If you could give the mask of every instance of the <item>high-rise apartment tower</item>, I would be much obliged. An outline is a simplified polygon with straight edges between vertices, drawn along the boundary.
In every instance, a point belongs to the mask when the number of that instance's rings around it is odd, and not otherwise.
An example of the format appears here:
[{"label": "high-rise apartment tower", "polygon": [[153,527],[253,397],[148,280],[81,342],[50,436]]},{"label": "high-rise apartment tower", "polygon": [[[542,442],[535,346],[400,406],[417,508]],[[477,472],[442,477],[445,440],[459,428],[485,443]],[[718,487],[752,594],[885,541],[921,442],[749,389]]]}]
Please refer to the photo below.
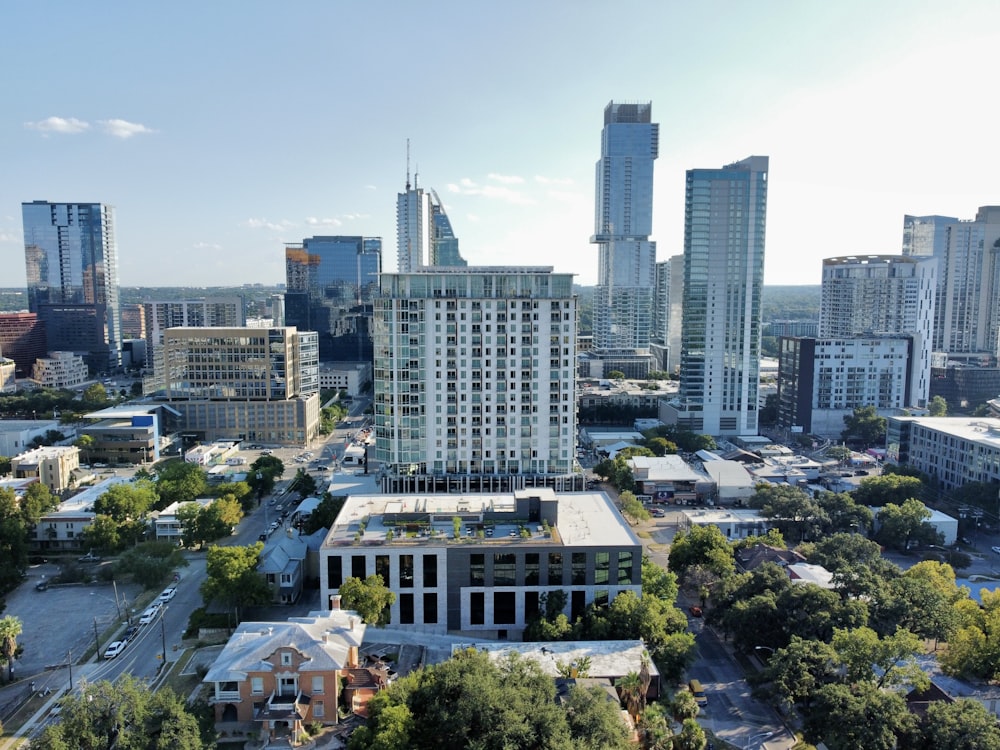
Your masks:
[{"label": "high-rise apartment tower", "polygon": [[701,433],[724,436],[755,435],[758,429],[761,316],[767,197],[768,156],[752,156],[719,169],[690,169],[686,174],[683,313],[679,397],[660,411],[667,420]]}]

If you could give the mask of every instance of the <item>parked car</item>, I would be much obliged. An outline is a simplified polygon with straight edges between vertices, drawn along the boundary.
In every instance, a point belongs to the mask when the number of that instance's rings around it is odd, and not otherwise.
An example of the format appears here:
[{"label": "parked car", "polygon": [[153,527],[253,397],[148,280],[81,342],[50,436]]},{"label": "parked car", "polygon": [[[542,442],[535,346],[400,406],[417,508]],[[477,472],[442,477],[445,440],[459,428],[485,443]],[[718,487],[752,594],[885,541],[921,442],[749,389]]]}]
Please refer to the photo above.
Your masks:
[{"label": "parked car", "polygon": [[127,641],[115,641],[109,645],[103,655],[105,659],[113,659],[120,655],[124,650],[127,644]]},{"label": "parked car", "polygon": [[689,609],[690,614],[694,617],[702,617],[702,609],[698,606],[692,605]]},{"label": "parked car", "polygon": [[177,587],[171,586],[164,590],[159,596],[157,601],[164,603],[168,602],[173,599],[177,592]]},{"label": "parked car", "polygon": [[994,546],[991,548],[994,553],[999,554],[1000,554],[1000,546]]},{"label": "parked car", "polygon": [[127,642],[133,640],[139,631],[139,626],[130,626],[126,631],[122,639]]},{"label": "parked car", "polygon": [[142,613],[139,619],[139,625],[145,625],[151,623],[158,615],[161,606],[159,603],[155,603]]},{"label": "parked car", "polygon": [[85,563],[89,563],[98,562],[102,560],[101,556],[96,555],[91,551],[85,555],[78,558],[78,562]]},{"label": "parked car", "polygon": [[45,591],[49,586],[49,581],[44,579],[35,584],[35,589],[38,591]]}]

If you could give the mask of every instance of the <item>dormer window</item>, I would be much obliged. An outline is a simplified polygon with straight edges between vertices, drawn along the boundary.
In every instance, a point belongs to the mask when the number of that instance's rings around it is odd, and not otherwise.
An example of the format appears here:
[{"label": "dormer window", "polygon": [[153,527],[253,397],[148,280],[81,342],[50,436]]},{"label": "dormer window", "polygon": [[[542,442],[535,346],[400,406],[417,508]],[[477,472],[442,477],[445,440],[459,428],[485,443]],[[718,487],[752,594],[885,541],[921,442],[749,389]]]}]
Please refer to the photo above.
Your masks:
[{"label": "dormer window", "polygon": [[289,652],[282,652],[280,655],[280,662],[282,666],[292,666],[292,654]]}]

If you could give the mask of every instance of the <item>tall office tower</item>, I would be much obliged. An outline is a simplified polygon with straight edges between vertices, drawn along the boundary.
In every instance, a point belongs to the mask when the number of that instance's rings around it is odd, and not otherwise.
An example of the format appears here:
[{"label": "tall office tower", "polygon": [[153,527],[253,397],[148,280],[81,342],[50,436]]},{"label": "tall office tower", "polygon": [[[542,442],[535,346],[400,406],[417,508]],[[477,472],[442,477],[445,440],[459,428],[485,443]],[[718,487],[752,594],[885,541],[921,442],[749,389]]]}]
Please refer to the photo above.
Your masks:
[{"label": "tall office tower", "polygon": [[605,362],[603,375],[612,370],[623,370],[629,377],[642,376],[642,361],[648,371],[655,279],[655,243],[649,240],[652,227],[653,169],[658,153],[658,124],[651,122],[651,103],[616,103],[612,101],[605,107],[601,143],[601,156],[596,165],[595,230],[590,242],[598,246],[598,281],[594,301],[594,356]]},{"label": "tall office tower", "polygon": [[397,194],[397,269],[400,273],[415,271],[425,266],[452,266],[465,267],[468,263],[460,256],[458,241],[454,234],[450,221],[436,192],[418,187],[416,175],[412,184],[408,172],[405,192]]},{"label": "tall office tower", "polygon": [[396,492],[499,491],[546,485],[559,489],[582,488],[573,472],[576,435],[575,371],[576,301],[572,289],[572,274],[556,274],[551,267],[470,267],[465,269],[437,267],[414,272],[382,274],[380,295],[375,302],[375,403],[376,455],[384,470],[383,490]]},{"label": "tall office tower", "polygon": [[684,295],[679,398],[662,410],[667,420],[701,433],[725,436],[756,435],[758,427],[758,403],[761,324],[761,298],[764,265],[768,156],[753,156],[719,169],[693,169],[686,173],[684,256]]},{"label": "tall office tower", "polygon": [[275,325],[280,327],[285,325],[285,314],[284,310],[285,306],[283,294],[274,294],[269,297],[269,309],[271,317]]},{"label": "tall office tower", "polygon": [[910,406],[925,407],[929,397],[932,332],[938,260],[931,256],[909,256],[875,255],[831,258],[823,260],[819,338],[851,338],[906,334],[913,337],[913,361],[909,388]]},{"label": "tall office tower", "polygon": [[46,356],[48,351],[45,327],[36,313],[15,312],[11,313],[0,313],[0,351],[15,362],[15,373],[17,378],[27,378],[31,377],[34,362],[37,358]]},{"label": "tall office tower", "polygon": [[195,435],[201,440],[240,439],[302,445],[318,435],[319,419],[318,347],[316,333],[298,331],[294,328],[200,327],[174,327],[164,332],[164,398],[177,412],[181,430]]},{"label": "tall office tower", "polygon": [[370,362],[373,353],[371,333],[372,301],[377,291],[381,269],[382,240],[378,237],[344,236],[320,236],[305,239],[302,243],[286,244],[286,290],[284,302],[285,325],[318,332],[321,362]]},{"label": "tall office tower", "polygon": [[83,356],[92,372],[103,372],[119,366],[121,345],[117,255],[113,207],[103,204],[50,203],[46,201],[22,202],[22,210],[29,307],[45,323],[49,349],[75,352]]}]

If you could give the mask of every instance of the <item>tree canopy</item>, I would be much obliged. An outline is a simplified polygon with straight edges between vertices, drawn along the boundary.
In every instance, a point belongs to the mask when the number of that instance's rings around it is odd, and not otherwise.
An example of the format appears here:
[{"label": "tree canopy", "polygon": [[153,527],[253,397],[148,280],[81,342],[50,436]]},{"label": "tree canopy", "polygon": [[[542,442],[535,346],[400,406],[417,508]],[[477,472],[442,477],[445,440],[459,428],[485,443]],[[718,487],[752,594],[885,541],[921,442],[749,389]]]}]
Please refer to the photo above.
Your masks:
[{"label": "tree canopy", "polygon": [[343,608],[356,611],[366,623],[374,625],[386,624],[387,620],[388,608],[396,601],[396,596],[385,584],[381,575],[373,573],[363,580],[356,577],[352,577],[345,579],[338,590]]},{"label": "tree canopy", "polygon": [[555,684],[534,662],[513,654],[496,664],[483,652],[468,650],[443,663],[427,667],[397,681],[368,701],[369,724],[355,731],[349,742],[349,750],[437,750],[448,747],[481,750],[568,750],[575,748],[621,750],[631,747],[615,706],[594,693],[572,691],[567,703],[561,706],[555,701]]},{"label": "tree canopy", "polygon": [[259,556],[264,544],[259,542],[246,546],[209,546],[206,557],[206,577],[199,590],[206,605],[213,601],[217,601],[231,608],[239,621],[242,610],[246,606],[267,604],[272,598],[272,592],[264,577],[257,572]]}]

